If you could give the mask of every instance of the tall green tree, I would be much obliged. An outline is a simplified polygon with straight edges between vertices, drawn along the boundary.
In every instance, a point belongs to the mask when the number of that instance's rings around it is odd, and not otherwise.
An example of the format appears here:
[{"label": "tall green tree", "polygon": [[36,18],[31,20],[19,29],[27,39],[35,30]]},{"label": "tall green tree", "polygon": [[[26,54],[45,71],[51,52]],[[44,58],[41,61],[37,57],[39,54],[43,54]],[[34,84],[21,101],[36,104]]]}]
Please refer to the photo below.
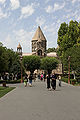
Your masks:
[{"label": "tall green tree", "polygon": [[39,69],[40,65],[40,57],[31,55],[32,56],[24,56],[23,59],[23,64],[26,69],[27,70],[31,72],[32,75],[33,73],[36,69]]},{"label": "tall green tree", "polygon": [[46,57],[42,59],[41,62],[41,69],[46,70],[47,70],[48,74],[50,75],[53,69],[57,69],[56,68],[58,65],[58,60],[56,58],[50,57]]},{"label": "tall green tree", "polygon": [[[19,58],[18,54],[11,49],[7,49],[7,53],[9,61],[8,67],[8,71],[9,73],[13,71],[9,71],[13,68],[13,65],[16,61],[16,65],[18,61],[19,63]],[[18,71],[17,70],[17,72],[18,72]]]},{"label": "tall green tree", "polygon": [[80,26],[78,22],[77,21],[73,21],[71,20],[68,26],[66,23],[62,23],[59,29],[58,34],[58,38],[57,42],[59,46],[58,53],[58,55],[62,57],[64,53],[67,49],[72,47],[78,44],[79,46],[80,36]]},{"label": "tall green tree", "polygon": [[62,61],[64,68],[65,71],[68,70],[68,58],[70,55],[70,65],[71,71],[76,71],[80,63],[80,45],[79,47],[75,46],[74,47],[68,48],[65,52],[62,58]]},{"label": "tall green tree", "polygon": [[7,48],[5,46],[4,48],[1,42],[0,44],[0,71],[1,75],[2,73],[7,71],[8,69],[9,60],[7,52]]}]

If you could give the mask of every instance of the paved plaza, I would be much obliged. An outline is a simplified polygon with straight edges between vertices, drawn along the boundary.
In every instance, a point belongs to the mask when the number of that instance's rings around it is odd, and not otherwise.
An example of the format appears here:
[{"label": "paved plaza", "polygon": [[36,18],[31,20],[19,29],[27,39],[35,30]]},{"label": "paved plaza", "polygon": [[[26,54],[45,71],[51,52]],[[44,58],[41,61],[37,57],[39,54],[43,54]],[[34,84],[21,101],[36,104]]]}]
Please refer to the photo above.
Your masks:
[{"label": "paved plaza", "polygon": [[56,91],[48,91],[46,88],[46,82],[42,82],[38,81],[37,82],[33,82],[33,87],[24,87],[24,85],[22,84],[12,85],[17,87],[16,88],[0,99],[0,120],[80,120],[80,88],[78,87],[74,87],[74,86],[63,83],[62,82],[62,87],[59,87],[57,82],[57,87]]}]

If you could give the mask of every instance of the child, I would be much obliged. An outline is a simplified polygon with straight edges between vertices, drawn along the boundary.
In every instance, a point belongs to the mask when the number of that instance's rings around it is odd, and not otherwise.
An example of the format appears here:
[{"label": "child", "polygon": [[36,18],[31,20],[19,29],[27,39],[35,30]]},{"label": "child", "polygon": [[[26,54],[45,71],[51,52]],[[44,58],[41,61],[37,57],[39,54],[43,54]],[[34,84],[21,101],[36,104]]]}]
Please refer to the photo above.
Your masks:
[{"label": "child", "polygon": [[28,79],[26,74],[24,82],[24,86],[26,87],[27,85]]}]

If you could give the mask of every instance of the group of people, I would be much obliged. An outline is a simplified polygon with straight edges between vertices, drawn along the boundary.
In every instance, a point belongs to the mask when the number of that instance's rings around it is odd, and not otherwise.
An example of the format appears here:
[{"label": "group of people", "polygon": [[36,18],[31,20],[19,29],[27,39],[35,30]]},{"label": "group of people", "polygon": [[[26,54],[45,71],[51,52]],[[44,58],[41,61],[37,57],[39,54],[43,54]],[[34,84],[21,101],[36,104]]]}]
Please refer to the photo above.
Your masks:
[{"label": "group of people", "polygon": [[38,80],[39,78],[42,82],[44,80],[45,83],[46,76],[45,72],[44,74],[42,73],[40,74],[39,72],[38,76]]},{"label": "group of people", "polygon": [[[38,77],[38,79],[42,81],[43,79],[44,81],[47,80],[47,89],[49,90],[53,89],[51,90],[55,90],[56,88],[56,81],[57,77],[55,73],[55,71],[52,75],[48,74],[48,75],[42,73],[42,74],[39,73],[37,77]],[[36,79],[36,74],[34,79],[34,75],[30,74],[29,77],[26,73],[24,80],[24,85],[26,88],[27,84],[27,82],[30,87],[32,86],[32,80],[35,79]],[[59,77],[59,86],[61,86],[61,81]],[[34,82],[35,82],[35,81],[34,80]]]},{"label": "group of people", "polygon": [[47,75],[47,87],[50,91],[51,89],[54,90],[56,89],[56,80],[57,78],[55,73],[53,73],[50,77],[50,74]]},{"label": "group of people", "polygon": [[[26,87],[28,82],[29,82],[29,86],[31,87],[32,85],[32,81],[33,77],[31,73],[28,78],[28,75],[26,73],[24,80],[24,86]],[[29,80],[30,81],[28,81],[28,80]]]}]

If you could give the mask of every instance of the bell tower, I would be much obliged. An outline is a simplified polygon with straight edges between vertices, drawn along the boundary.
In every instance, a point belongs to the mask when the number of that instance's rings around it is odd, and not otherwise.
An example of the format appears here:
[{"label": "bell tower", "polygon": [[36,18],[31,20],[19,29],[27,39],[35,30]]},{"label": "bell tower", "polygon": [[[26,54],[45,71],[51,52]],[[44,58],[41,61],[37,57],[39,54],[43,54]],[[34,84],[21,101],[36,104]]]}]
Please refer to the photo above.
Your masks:
[{"label": "bell tower", "polygon": [[19,45],[17,47],[17,53],[20,55],[22,55],[22,48],[19,42]]},{"label": "bell tower", "polygon": [[46,55],[46,47],[47,41],[39,25],[38,28],[35,33],[34,37],[32,39],[32,52],[35,52],[35,54],[41,57],[45,57]]}]

